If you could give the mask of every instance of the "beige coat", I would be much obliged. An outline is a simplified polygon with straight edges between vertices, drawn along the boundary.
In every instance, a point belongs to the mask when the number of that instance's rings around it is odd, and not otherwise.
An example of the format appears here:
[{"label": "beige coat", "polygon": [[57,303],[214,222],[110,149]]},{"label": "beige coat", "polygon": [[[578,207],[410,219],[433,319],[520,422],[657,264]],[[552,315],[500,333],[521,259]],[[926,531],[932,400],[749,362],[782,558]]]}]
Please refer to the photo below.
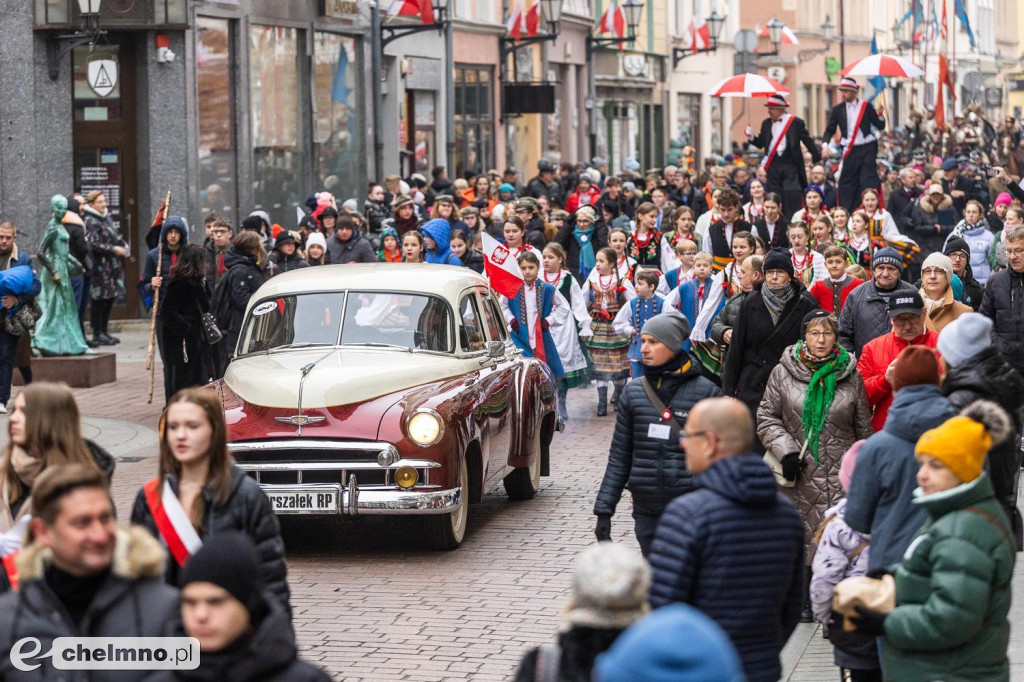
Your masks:
[{"label": "beige coat", "polygon": [[[943,300],[939,306],[931,309],[927,314],[925,320],[926,328],[937,333],[941,332],[943,328],[965,313],[974,312],[971,307],[955,300],[952,287],[948,287]],[[923,287],[920,291],[922,297],[927,301]]]},{"label": "beige coat", "polygon": [[[823,520],[825,511],[835,505],[845,495],[837,478],[842,457],[855,442],[872,435],[871,414],[862,378],[856,370],[856,360],[852,355],[847,368],[841,372],[836,388],[836,393],[819,437],[817,465],[809,451],[803,455],[804,466],[793,488],[781,488],[793,501],[804,523],[807,548],[805,559],[810,564],[813,535]],[[779,364],[773,369],[757,414],[757,431],[763,445],[780,459],[787,454],[801,451],[804,441],[802,415],[804,402],[812,372],[793,357],[795,346],[790,346],[783,354]]]}]

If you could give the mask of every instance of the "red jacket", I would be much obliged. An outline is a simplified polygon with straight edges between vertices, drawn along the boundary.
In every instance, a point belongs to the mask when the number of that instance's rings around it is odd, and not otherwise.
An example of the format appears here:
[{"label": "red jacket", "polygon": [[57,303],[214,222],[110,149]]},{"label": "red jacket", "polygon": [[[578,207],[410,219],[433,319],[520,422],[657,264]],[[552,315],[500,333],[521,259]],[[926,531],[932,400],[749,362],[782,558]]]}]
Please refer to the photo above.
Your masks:
[{"label": "red jacket", "polygon": [[926,330],[924,334],[909,343],[897,337],[891,332],[874,339],[863,347],[857,367],[863,378],[869,404],[873,409],[872,426],[876,431],[881,431],[885,423],[888,411],[893,399],[892,388],[885,378],[886,371],[893,360],[909,345],[921,345],[935,349],[939,336],[934,331]]},{"label": "red jacket", "polygon": [[565,205],[565,210],[571,214],[575,213],[578,208],[584,205],[591,205],[598,213],[598,218],[600,218],[600,212],[598,209],[597,204],[601,197],[600,191],[595,186],[591,185],[590,189],[584,194],[589,197],[589,203],[580,201],[582,194],[578,190],[569,195]]},{"label": "red jacket", "polygon": [[858,278],[850,278],[851,282],[840,291],[840,303],[839,310],[835,310],[833,291],[829,280],[820,280],[812,285],[808,292],[815,297],[821,308],[827,312],[834,313],[838,316],[845,304],[847,296],[858,286],[865,282]]}]

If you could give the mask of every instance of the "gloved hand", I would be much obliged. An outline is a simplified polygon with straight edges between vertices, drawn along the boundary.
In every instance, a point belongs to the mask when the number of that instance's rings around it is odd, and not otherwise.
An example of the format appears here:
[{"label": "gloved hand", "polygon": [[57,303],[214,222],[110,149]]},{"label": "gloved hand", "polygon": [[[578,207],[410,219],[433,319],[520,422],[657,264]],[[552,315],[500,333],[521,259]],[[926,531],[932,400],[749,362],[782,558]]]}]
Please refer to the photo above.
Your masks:
[{"label": "gloved hand", "polygon": [[611,541],[611,517],[607,515],[598,515],[595,530],[595,535],[598,542],[602,542]]},{"label": "gloved hand", "polygon": [[855,627],[857,632],[861,634],[878,637],[885,635],[885,629],[884,624],[888,615],[879,611],[861,606],[856,606],[855,609],[860,617],[850,617],[849,620]]},{"label": "gloved hand", "polygon": [[790,481],[795,481],[800,471],[802,465],[799,453],[794,452],[786,455],[782,458],[781,462],[784,478]]},{"label": "gloved hand", "polygon": [[745,128],[745,134],[748,139],[753,138],[754,134],[754,130],[753,130],[752,126],[748,125]]},{"label": "gloved hand", "polygon": [[547,320],[542,318],[540,322],[541,329],[544,331],[548,330],[550,326],[548,321]]},{"label": "gloved hand", "polygon": [[513,332],[518,332],[519,328],[519,323],[518,319],[514,318],[509,323],[511,328]]}]

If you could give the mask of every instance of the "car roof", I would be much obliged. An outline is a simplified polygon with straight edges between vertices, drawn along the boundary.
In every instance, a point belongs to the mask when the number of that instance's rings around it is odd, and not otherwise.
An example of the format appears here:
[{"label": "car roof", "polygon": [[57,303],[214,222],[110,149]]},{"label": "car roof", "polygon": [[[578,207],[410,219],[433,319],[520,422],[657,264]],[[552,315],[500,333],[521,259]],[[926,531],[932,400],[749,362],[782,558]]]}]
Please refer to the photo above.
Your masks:
[{"label": "car roof", "polygon": [[453,301],[468,287],[489,285],[483,276],[468,268],[459,266],[409,263],[372,263],[317,266],[295,270],[275,276],[262,285],[253,300],[269,297],[305,292],[315,292],[346,289],[395,291],[436,294]]}]

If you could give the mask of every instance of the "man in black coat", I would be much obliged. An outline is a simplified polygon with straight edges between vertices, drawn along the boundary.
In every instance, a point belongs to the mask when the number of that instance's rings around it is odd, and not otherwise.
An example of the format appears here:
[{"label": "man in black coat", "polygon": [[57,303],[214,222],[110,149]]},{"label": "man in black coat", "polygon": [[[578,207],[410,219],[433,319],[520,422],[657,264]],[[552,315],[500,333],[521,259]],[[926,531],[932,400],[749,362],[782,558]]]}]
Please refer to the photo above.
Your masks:
[{"label": "man in black coat", "polygon": [[916,171],[910,167],[905,167],[899,171],[900,187],[890,193],[886,205],[901,233],[905,234],[909,233],[912,227],[911,212],[914,203],[922,195],[923,190],[917,186]]},{"label": "man in black coat", "polygon": [[803,591],[804,537],[801,519],[786,495],[779,491],[771,470],[753,450],[755,439],[752,419],[742,403],[727,397],[703,401],[690,410],[681,439],[688,469],[693,473],[697,490],[670,503],[660,519],[650,556],[652,571],[650,602],[654,609],[673,603],[690,604],[717,622],[729,636],[743,664],[746,679],[752,682],[775,682],[781,676],[780,652],[799,622]]},{"label": "man in black coat", "polygon": [[544,228],[544,221],[538,210],[538,204],[536,200],[530,197],[525,197],[518,200],[515,207],[515,215],[523,221],[525,228],[524,242],[542,251],[547,243]]},{"label": "man in black coat", "polygon": [[766,255],[763,262],[764,283],[744,301],[726,358],[722,376],[722,390],[725,395],[734,397],[745,403],[755,419],[771,372],[778,363],[784,350],[801,338],[803,319],[807,313],[819,307],[817,302],[798,280],[793,279],[794,270],[790,250],[775,248]]},{"label": "man in black coat", "polygon": [[542,158],[538,163],[538,175],[529,181],[526,190],[526,195],[535,199],[546,196],[552,207],[563,205],[563,197],[560,184],[554,176],[555,168],[553,164]]},{"label": "man in black coat", "polygon": [[[880,180],[876,170],[876,158],[878,154],[878,143],[871,127],[884,131],[886,124],[884,119],[870,102],[858,100],[859,85],[854,78],[843,77],[838,88],[844,100],[832,108],[823,135],[824,144],[823,153],[828,154],[827,146],[838,128],[841,136],[840,145],[845,152],[838,187],[838,202],[851,213],[859,205],[861,194],[867,188],[880,189]],[[856,126],[853,136],[849,132]]]},{"label": "man in black coat", "polygon": [[[692,173],[689,169],[684,167],[677,170],[674,185],[669,191],[669,199],[679,207],[684,206],[690,207],[693,211],[695,220],[708,210],[704,194],[692,185]],[[674,227],[665,229],[673,229]]]},{"label": "man in black coat", "polygon": [[991,319],[994,324],[991,334],[992,341],[1010,365],[1024,375],[1024,228],[1015,228],[1005,235],[1008,267],[992,275],[986,283],[980,312]]},{"label": "man in black coat", "polygon": [[685,463],[685,455],[680,447],[678,427],[685,422],[689,410],[702,399],[719,395],[717,387],[702,375],[699,365],[687,352],[679,350],[691,331],[686,318],[674,312],[656,315],[643,325],[641,350],[644,378],[632,380],[623,391],[617,405],[616,424],[606,469],[594,507],[597,522],[595,533],[599,541],[611,540],[611,520],[624,489],[628,486],[632,495],[636,537],[644,557],[648,555],[660,515],[671,500],[692,490],[693,484]]},{"label": "man in black coat", "polygon": [[959,277],[963,286],[963,292],[960,301],[966,305],[970,305],[976,313],[980,309],[984,293],[984,289],[974,276],[970,263],[970,246],[963,238],[951,237],[945,244],[943,254],[949,257],[953,264],[954,274]]},{"label": "man in black coat", "polygon": [[807,149],[816,164],[820,159],[819,150],[809,134],[804,120],[784,111],[790,105],[782,96],[775,95],[768,97],[766,104],[769,117],[762,122],[759,134],[755,138],[752,127],[747,127],[748,142],[766,151],[761,164],[766,170],[765,191],[778,193],[782,197],[784,215],[790,216],[800,209],[803,194],[807,181],[801,144]]}]

